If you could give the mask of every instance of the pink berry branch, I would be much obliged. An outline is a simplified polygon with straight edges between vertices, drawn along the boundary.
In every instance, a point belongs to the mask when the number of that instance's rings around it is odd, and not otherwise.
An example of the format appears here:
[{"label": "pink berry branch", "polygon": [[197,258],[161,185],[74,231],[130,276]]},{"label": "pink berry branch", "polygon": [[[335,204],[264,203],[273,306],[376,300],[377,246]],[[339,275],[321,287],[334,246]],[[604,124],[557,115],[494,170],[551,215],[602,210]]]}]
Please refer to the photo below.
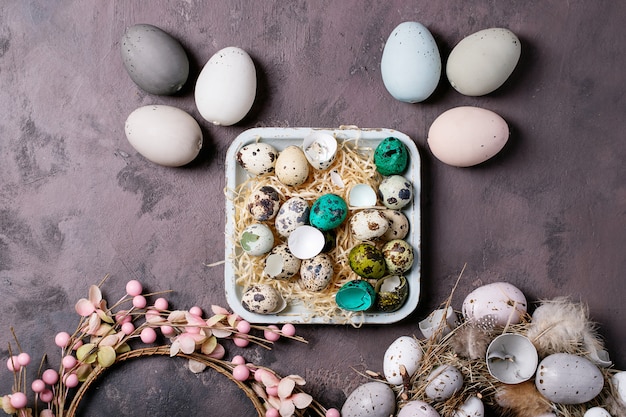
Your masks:
[{"label": "pink berry branch", "polygon": [[[59,369],[43,368],[45,357],[30,387],[35,396],[30,408],[27,394],[26,368],[31,362],[30,355],[22,350],[14,334],[17,352],[9,345],[8,369],[13,372],[14,380],[11,394],[0,397],[2,408],[7,414],[22,417],[73,417],[77,404],[70,404],[70,412],[65,411],[70,391],[86,381],[91,381],[107,368],[137,352],[187,357],[190,371],[197,373],[204,371],[208,364],[215,369],[225,369],[238,384],[246,384],[256,396],[255,400],[264,405],[259,414],[268,417],[300,415],[307,409],[321,416],[338,417],[337,409],[326,410],[300,388],[305,382],[301,376],[293,375],[281,378],[270,369],[247,363],[242,356],[235,356],[231,362],[223,360],[226,352],[222,342],[229,339],[238,347],[245,347],[252,343],[270,349],[272,344],[283,337],[306,343],[304,339],[297,335],[293,324],[262,326],[254,325],[220,306],[211,306],[211,316],[204,319],[202,309],[196,305],[188,310],[169,310],[169,301],[159,293],[144,293],[140,281],[132,280],[126,284],[126,294],[109,308],[100,288],[106,278],[100,284],[90,286],[87,298],[81,298],[75,305],[76,313],[81,317],[74,333],[60,332],[55,335],[55,344],[62,350]],[[145,345],[155,345],[160,334],[170,342],[164,347],[133,349],[130,342],[137,339]],[[159,296],[152,305],[148,305],[148,298]],[[254,335],[253,331],[262,332],[263,337]],[[74,401],[80,401],[81,396],[75,396]]]}]

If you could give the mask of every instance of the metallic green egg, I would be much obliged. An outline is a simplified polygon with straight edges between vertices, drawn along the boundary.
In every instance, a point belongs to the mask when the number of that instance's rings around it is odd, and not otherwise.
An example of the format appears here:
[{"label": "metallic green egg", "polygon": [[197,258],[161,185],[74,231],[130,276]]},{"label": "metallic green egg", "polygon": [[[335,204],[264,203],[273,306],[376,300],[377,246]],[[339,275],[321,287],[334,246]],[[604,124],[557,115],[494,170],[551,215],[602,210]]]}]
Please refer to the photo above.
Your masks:
[{"label": "metallic green egg", "polygon": [[382,252],[372,244],[366,243],[361,243],[352,248],[349,254],[349,263],[352,270],[358,275],[367,279],[380,279],[385,275],[386,271],[384,256]]}]

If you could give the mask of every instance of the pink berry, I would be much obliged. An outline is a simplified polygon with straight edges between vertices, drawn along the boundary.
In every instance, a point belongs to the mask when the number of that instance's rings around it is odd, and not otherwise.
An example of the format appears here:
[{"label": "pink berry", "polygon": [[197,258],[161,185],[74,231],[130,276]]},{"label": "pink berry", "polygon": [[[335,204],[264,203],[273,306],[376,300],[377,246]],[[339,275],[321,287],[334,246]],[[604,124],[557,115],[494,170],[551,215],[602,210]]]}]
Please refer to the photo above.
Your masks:
[{"label": "pink berry", "polygon": [[274,325],[270,325],[269,324],[268,329],[264,330],[264,337],[269,341],[274,342],[280,339],[280,335],[277,330],[278,330],[278,327]]},{"label": "pink berry", "polygon": [[266,392],[269,396],[273,396],[274,397],[278,396],[278,386],[271,386],[273,387],[268,387],[266,388]]},{"label": "pink berry", "polygon": [[79,382],[78,376],[74,373],[69,373],[71,374],[67,374],[64,378],[64,382],[65,386],[69,388],[73,388],[77,386]]},{"label": "pink berry", "polygon": [[246,335],[240,335],[233,338],[233,341],[236,346],[243,348],[243,347],[247,347],[249,344],[249,340]]},{"label": "pink berry", "polygon": [[239,355],[237,355],[233,357],[232,362],[233,364],[238,365],[244,365],[246,362],[243,356]]},{"label": "pink berry", "polygon": [[295,336],[296,332],[296,329],[294,325],[290,323],[288,323],[283,325],[281,330],[284,335],[292,337]]},{"label": "pink berry", "polygon": [[34,379],[31,385],[32,390],[36,393],[40,393],[45,390],[46,386],[43,380],[39,379]]},{"label": "pink berry", "polygon": [[45,389],[45,390],[40,393],[39,392],[39,397],[41,400],[42,401],[47,403],[51,402],[54,398],[54,396],[53,392],[49,389]]},{"label": "pink berry", "polygon": [[118,312],[115,316],[115,318],[116,322],[121,324],[132,321],[132,316],[126,311],[121,311],[123,312]]},{"label": "pink berry", "polygon": [[160,326],[160,328],[163,335],[168,336],[173,335],[174,333],[174,329],[172,326],[166,325]]},{"label": "pink berry", "polygon": [[10,403],[13,408],[18,409],[24,408],[27,404],[27,398],[25,394],[21,392],[17,392],[11,395],[10,396]]},{"label": "pink berry", "polygon": [[77,361],[77,360],[74,356],[70,355],[66,355],[66,356],[62,358],[62,366],[66,369],[70,369],[72,368],[76,365]]},{"label": "pink berry", "polygon": [[233,370],[233,376],[236,380],[241,381],[245,381],[249,378],[250,374],[250,370],[249,369],[245,364],[240,364],[242,365],[237,365]]},{"label": "pink berry", "polygon": [[147,301],[145,297],[141,295],[137,295],[133,297],[133,301],[132,302],[134,307],[139,308],[145,308],[147,304]]},{"label": "pink berry", "polygon": [[71,337],[67,332],[60,332],[56,334],[55,339],[55,344],[59,347],[63,348],[67,347],[68,344]]},{"label": "pink berry", "polygon": [[165,298],[161,297],[157,299],[156,298],[154,305],[155,308],[159,310],[167,310],[169,306],[169,304],[167,300]]},{"label": "pink berry", "polygon": [[58,381],[59,376],[57,372],[52,369],[48,369],[44,371],[42,375],[42,379],[45,383],[49,385],[53,385],[57,383]]},{"label": "pink berry", "polygon": [[126,287],[126,291],[129,296],[133,296],[134,297],[141,294],[143,290],[142,284],[137,280],[131,280],[127,282]]},{"label": "pink berry", "polygon": [[340,411],[334,408],[331,408],[327,410],[325,414],[325,417],[340,417]]},{"label": "pink berry", "polygon": [[280,414],[278,410],[274,408],[269,408],[266,410],[265,417],[280,417]]},{"label": "pink berry", "polygon": [[31,359],[30,355],[28,353],[22,352],[24,353],[20,353],[17,357],[17,362],[22,366],[26,366],[30,363]]},{"label": "pink berry", "polygon": [[251,328],[251,326],[249,322],[245,320],[242,320],[238,322],[236,327],[238,332],[246,334],[250,332]]},{"label": "pink berry", "polygon": [[131,322],[126,322],[128,323],[123,323],[121,327],[121,330],[124,334],[129,335],[133,333],[135,329],[135,325]]},{"label": "pink berry", "polygon": [[197,306],[194,306],[189,309],[189,313],[190,313],[193,315],[201,318],[203,314],[203,312],[201,308]]},{"label": "pink berry", "polygon": [[156,332],[153,328],[147,327],[142,330],[140,335],[140,339],[141,339],[143,343],[150,344],[155,342],[157,338],[157,336]]},{"label": "pink berry", "polygon": [[17,359],[16,355],[13,356],[8,358],[7,361],[7,367],[9,371],[13,372],[17,372],[19,371],[21,367]]}]

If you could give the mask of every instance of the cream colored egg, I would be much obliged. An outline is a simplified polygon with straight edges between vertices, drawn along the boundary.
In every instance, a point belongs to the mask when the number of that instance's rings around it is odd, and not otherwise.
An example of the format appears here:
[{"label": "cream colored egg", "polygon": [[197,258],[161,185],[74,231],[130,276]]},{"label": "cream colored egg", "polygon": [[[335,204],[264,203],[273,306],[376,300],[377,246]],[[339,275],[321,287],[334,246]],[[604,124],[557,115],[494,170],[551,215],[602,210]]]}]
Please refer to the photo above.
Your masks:
[{"label": "cream colored egg", "polygon": [[467,106],[462,106],[447,110],[436,118],[430,127],[427,141],[433,155],[446,164],[459,167],[466,167],[479,164],[489,159],[502,150],[509,138],[509,129],[505,120],[493,111],[477,107]]},{"label": "cream colored egg", "polygon": [[294,145],[291,145],[284,149],[279,155],[276,161],[275,168],[275,174],[282,183],[288,186],[297,186],[302,184],[307,180],[309,173],[309,164],[302,149]]},{"label": "cream colored egg", "polygon": [[147,105],[134,110],[128,117],[125,123],[125,133],[128,140],[135,150],[152,162],[160,165],[176,167],[184,165],[195,159],[202,147],[203,139],[202,131],[194,118],[184,111],[175,107],[164,105]]},{"label": "cream colored egg", "polygon": [[517,36],[509,30],[504,28],[489,28],[474,33],[461,40],[453,49],[448,58],[446,66],[446,73],[451,86],[462,94],[469,96],[480,96],[491,93],[502,85],[510,76],[518,63],[521,53],[521,43]]},{"label": "cream colored egg", "polygon": [[257,83],[256,70],[253,61],[246,51],[237,47],[227,47],[214,54],[205,65],[198,76],[195,88],[195,102],[198,110],[202,117],[213,124],[226,126],[235,124],[245,117],[253,105],[256,94]]}]

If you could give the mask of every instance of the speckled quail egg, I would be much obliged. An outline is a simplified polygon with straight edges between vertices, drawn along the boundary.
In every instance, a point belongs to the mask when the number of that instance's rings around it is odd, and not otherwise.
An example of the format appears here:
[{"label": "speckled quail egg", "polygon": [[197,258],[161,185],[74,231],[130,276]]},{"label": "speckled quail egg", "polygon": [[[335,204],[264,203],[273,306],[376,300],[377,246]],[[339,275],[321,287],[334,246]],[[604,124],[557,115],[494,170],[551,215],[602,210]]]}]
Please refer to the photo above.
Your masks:
[{"label": "speckled quail egg", "polygon": [[292,277],[299,272],[301,264],[301,260],[294,256],[289,249],[288,244],[279,244],[272,249],[265,260],[264,276],[274,279],[286,280]]},{"label": "speckled quail egg", "polygon": [[275,170],[275,164],[279,154],[277,150],[272,146],[266,143],[257,142],[257,143],[248,144],[239,149],[236,155],[236,159],[240,166],[246,170],[251,175],[255,176],[273,173]]},{"label": "speckled quail egg", "polygon": [[309,223],[310,209],[307,201],[299,197],[292,197],[283,203],[278,212],[275,218],[275,229],[280,236],[287,237],[298,227]]},{"label": "speckled quail egg", "polygon": [[450,398],[463,387],[463,374],[454,366],[446,364],[438,366],[431,372],[427,378],[427,384],[424,391],[427,397],[435,401],[444,401]]},{"label": "speckled quail egg", "polygon": [[393,137],[387,137],[376,147],[374,155],[374,161],[377,171],[385,176],[402,174],[402,172],[406,169],[409,157],[408,149],[400,139]]},{"label": "speckled quail egg", "polygon": [[383,246],[382,251],[387,269],[392,274],[402,274],[407,271],[412,267],[414,260],[414,256],[413,249],[410,244],[403,240],[399,239],[395,239],[388,242]]},{"label": "speckled quail egg", "polygon": [[408,295],[408,283],[405,277],[400,275],[389,275],[382,278],[376,282],[375,290],[376,292],[376,299],[375,303],[377,310],[384,312],[394,312],[401,308],[405,302]]},{"label": "speckled quail egg", "polygon": [[309,175],[309,164],[304,153],[301,148],[294,145],[291,145],[280,152],[276,161],[275,174],[280,182],[288,186],[297,186],[303,184],[307,179]]},{"label": "speckled quail egg", "polygon": [[314,202],[311,208],[310,221],[311,225],[312,225],[323,231],[333,229],[340,226],[347,217],[348,209],[347,205],[344,199],[338,195],[329,193],[321,196]]},{"label": "speckled quail egg", "polygon": [[368,243],[362,243],[354,246],[349,253],[349,263],[352,270],[358,275],[367,279],[380,279],[385,275],[386,269],[384,257],[383,253],[373,245]]},{"label": "speckled quail egg", "polygon": [[243,250],[250,255],[255,256],[263,255],[271,250],[274,244],[274,237],[270,228],[266,225],[262,223],[253,223],[245,228],[242,232],[240,238],[240,243]]},{"label": "speckled quail egg", "polygon": [[242,306],[248,311],[259,314],[270,314],[277,313],[285,307],[285,302],[279,292],[272,286],[268,284],[261,284],[257,285],[253,285],[244,292],[241,301]]},{"label": "speckled quail egg", "polygon": [[389,222],[389,225],[387,230],[383,236],[381,236],[381,239],[388,241],[395,239],[404,239],[407,235],[409,231],[410,227],[409,221],[405,214],[398,210],[392,210],[389,209],[385,210],[381,210],[382,214],[386,217]]},{"label": "speckled quail egg", "polygon": [[254,219],[261,222],[273,219],[276,215],[280,207],[280,196],[277,190],[271,186],[263,186],[252,192],[248,198],[247,203],[247,208]]},{"label": "speckled quail egg", "polygon": [[390,209],[399,210],[406,206],[411,202],[413,195],[413,187],[410,181],[400,175],[393,175],[383,179],[379,186],[378,193],[380,199],[386,207]]},{"label": "speckled quail egg", "polygon": [[301,261],[300,275],[302,283],[307,290],[319,292],[325,289],[333,278],[333,263],[331,258],[328,254],[322,253],[312,258]]},{"label": "speckled quail egg", "polygon": [[351,218],[349,223],[352,233],[356,239],[363,241],[376,239],[384,234],[387,230],[389,226],[389,222],[385,216],[378,209],[365,209],[355,213]]}]

